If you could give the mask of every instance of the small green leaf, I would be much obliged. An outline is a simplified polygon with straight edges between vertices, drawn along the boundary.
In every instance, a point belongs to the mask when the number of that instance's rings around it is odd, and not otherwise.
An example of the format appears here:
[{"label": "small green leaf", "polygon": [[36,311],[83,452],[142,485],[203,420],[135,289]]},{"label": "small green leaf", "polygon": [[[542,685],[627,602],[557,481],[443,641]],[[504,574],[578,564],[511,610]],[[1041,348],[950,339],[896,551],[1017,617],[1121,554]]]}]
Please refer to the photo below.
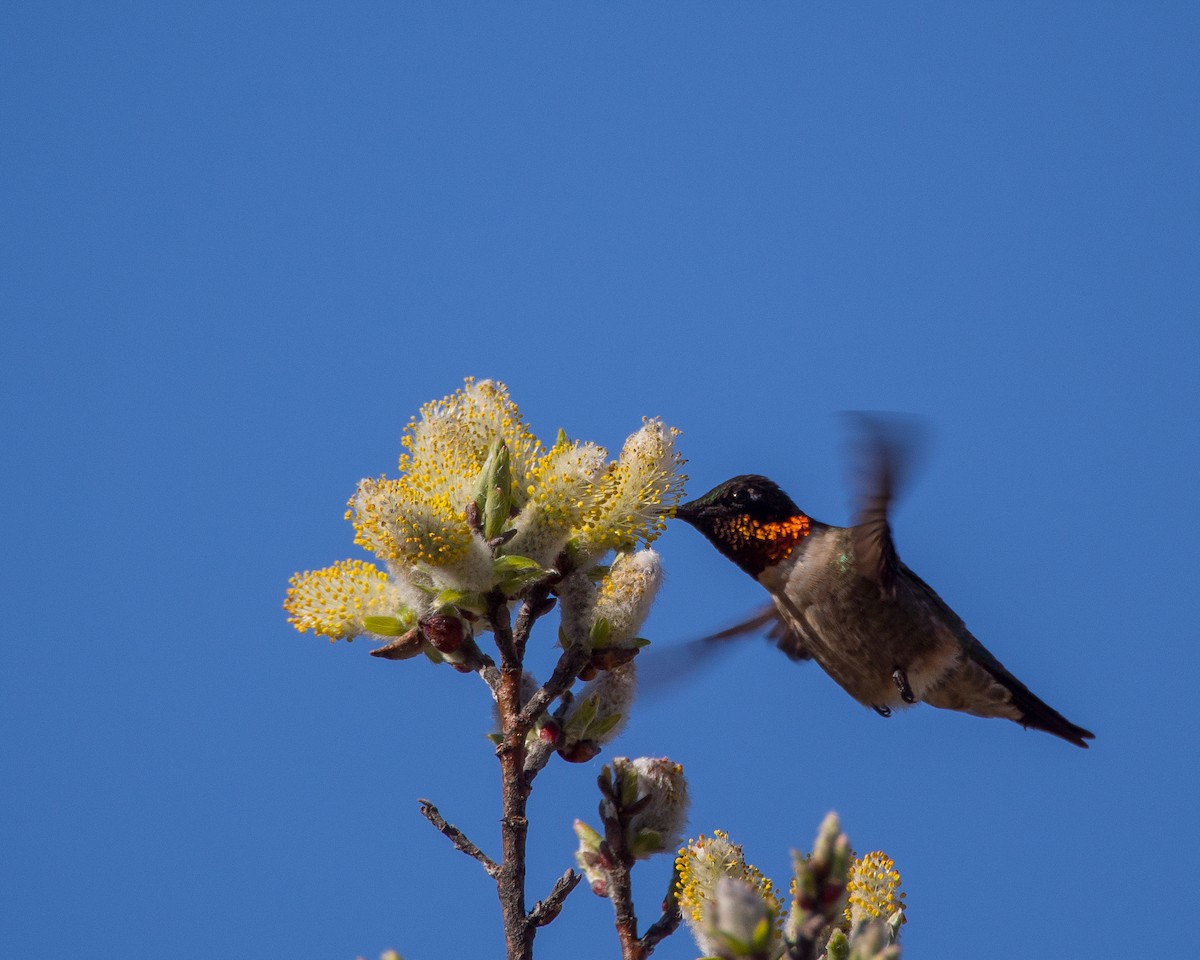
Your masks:
[{"label": "small green leaf", "polygon": [[592,850],[598,850],[600,844],[603,839],[602,835],[589,825],[580,820],[575,820],[574,825],[575,833],[582,843]]},{"label": "small green leaf", "polygon": [[757,925],[756,925],[752,934],[752,950],[756,953],[761,953],[767,946],[774,929],[772,919],[769,915],[761,918]]},{"label": "small green leaf", "polygon": [[638,798],[638,780],[635,768],[630,763],[622,766],[619,787],[620,793],[619,798],[622,806],[631,806]]},{"label": "small green leaf", "polygon": [[622,718],[622,714],[612,714],[596,722],[590,724],[587,731],[588,737],[595,740],[599,740],[606,734],[619,724]]},{"label": "small green leaf", "polygon": [[639,830],[630,840],[630,852],[636,856],[652,854],[663,850],[663,838],[660,832],[649,829]]},{"label": "small green leaf", "polygon": [[434,599],[434,608],[453,607],[482,615],[486,610],[486,604],[481,595],[473,592],[447,588],[439,592]]},{"label": "small green leaf", "polygon": [[594,696],[586,698],[572,714],[567,723],[567,730],[576,737],[580,738],[586,734],[596,715],[598,699]]},{"label": "small green leaf", "polygon": [[496,559],[493,564],[493,570],[498,579],[498,585],[502,592],[511,596],[545,576],[546,571],[535,561],[527,557],[516,555],[505,555]]},{"label": "small green leaf", "polygon": [[711,937],[719,942],[723,947],[727,956],[740,959],[748,956],[751,951],[750,946],[744,943],[727,931],[716,929],[709,932]]},{"label": "small green leaf", "polygon": [[528,557],[512,554],[508,554],[497,558],[493,563],[493,570],[496,575],[503,576],[518,573],[542,572],[542,567],[536,561]]},{"label": "small green leaf", "polygon": [[630,641],[629,645],[635,648],[640,649],[650,645],[651,641],[648,639],[639,637]]},{"label": "small green leaf", "polygon": [[607,618],[603,616],[599,616],[593,623],[589,635],[589,640],[590,646],[594,648],[603,647],[606,645],[611,636],[611,627]]},{"label": "small green leaf", "polygon": [[405,624],[395,617],[383,616],[368,616],[363,618],[364,627],[369,632],[381,636],[400,636],[406,633],[411,623]]}]

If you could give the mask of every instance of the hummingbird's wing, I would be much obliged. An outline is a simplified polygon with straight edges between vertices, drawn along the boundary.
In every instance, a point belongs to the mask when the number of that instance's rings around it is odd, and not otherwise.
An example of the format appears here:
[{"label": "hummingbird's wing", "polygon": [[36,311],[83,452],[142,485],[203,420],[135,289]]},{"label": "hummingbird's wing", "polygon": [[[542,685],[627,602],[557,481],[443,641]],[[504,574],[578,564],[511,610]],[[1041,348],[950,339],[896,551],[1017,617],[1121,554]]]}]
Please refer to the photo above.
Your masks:
[{"label": "hummingbird's wing", "polygon": [[894,599],[899,563],[889,521],[889,509],[912,455],[914,423],[859,413],[854,415],[859,425],[859,495],[854,523],[850,535],[856,569],[860,575],[879,584],[881,598]]},{"label": "hummingbird's wing", "polygon": [[728,647],[727,641],[765,632],[768,637],[793,661],[812,660],[812,655],[802,637],[787,624],[772,601],[741,622],[722,630],[690,641],[680,647],[658,653],[659,660],[665,662],[666,657],[672,654],[686,659],[689,669],[697,667],[715,653]]},{"label": "hummingbird's wing", "polygon": [[765,630],[769,638],[792,660],[799,661],[812,659],[812,655],[802,637],[784,620],[774,602],[766,605],[753,615],[740,623],[700,639],[698,643],[711,645]]},{"label": "hummingbird's wing", "polygon": [[639,688],[646,690],[673,686],[711,662],[716,654],[732,648],[727,641],[765,631],[770,639],[792,660],[799,661],[811,659],[811,655],[801,639],[784,623],[773,602],[737,624],[712,634],[670,647],[648,651],[639,656]]}]

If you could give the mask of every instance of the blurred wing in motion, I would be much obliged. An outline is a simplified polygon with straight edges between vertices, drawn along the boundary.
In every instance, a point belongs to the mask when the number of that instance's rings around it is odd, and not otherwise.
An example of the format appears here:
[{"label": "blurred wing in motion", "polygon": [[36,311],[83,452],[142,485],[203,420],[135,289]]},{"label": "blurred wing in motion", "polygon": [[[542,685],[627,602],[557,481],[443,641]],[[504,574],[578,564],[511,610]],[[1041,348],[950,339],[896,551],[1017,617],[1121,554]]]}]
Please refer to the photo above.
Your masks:
[{"label": "blurred wing in motion", "polygon": [[638,684],[642,690],[651,690],[676,684],[713,662],[716,654],[732,649],[736,645],[726,642],[764,633],[793,661],[811,660],[811,655],[802,641],[783,621],[773,603],[769,603],[750,617],[726,629],[670,648],[653,647],[638,657]]},{"label": "blurred wing in motion", "polygon": [[711,645],[765,631],[767,636],[791,659],[795,661],[809,660],[812,656],[801,638],[785,623],[773,602],[766,605],[755,614],[742,622],[718,632],[699,639],[693,643]]},{"label": "blurred wing in motion", "polygon": [[899,564],[889,521],[890,506],[910,469],[919,441],[917,422],[910,418],[856,412],[853,416],[858,426],[856,487],[859,491],[851,536],[856,568],[860,575],[879,584],[881,596],[888,599],[895,597],[895,582]]}]

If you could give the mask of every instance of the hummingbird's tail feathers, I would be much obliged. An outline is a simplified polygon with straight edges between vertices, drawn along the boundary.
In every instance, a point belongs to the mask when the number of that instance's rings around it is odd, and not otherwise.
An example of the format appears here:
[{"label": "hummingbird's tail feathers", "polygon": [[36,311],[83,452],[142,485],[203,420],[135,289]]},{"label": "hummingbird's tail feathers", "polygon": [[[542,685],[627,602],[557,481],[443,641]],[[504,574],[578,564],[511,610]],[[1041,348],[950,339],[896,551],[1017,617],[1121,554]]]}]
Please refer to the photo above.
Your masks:
[{"label": "hummingbird's tail feathers", "polygon": [[1022,712],[1017,721],[1024,727],[1044,731],[1059,737],[1072,744],[1085,749],[1090,745],[1086,741],[1096,738],[1094,733],[1071,722],[1031,692],[1015,678],[1011,678],[1011,684],[1005,684],[1011,692],[1013,704]]},{"label": "hummingbird's tail feathers", "polygon": [[1091,732],[1072,723],[1035,695],[976,640],[972,638],[965,655],[938,685],[923,694],[921,699],[932,706],[969,713],[975,716],[1010,719],[1024,727],[1048,732],[1082,748],[1088,748],[1086,740],[1095,738]]}]

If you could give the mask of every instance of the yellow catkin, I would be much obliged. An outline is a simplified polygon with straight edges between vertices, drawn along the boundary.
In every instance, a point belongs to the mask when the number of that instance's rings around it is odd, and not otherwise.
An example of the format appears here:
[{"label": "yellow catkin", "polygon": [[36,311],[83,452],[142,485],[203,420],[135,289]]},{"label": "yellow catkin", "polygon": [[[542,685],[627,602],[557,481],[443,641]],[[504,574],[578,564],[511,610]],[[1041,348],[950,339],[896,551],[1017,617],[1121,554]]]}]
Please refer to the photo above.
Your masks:
[{"label": "yellow catkin", "polygon": [[346,560],[324,569],[295,574],[291,579],[284,607],[289,614],[289,622],[301,633],[311,629],[316,633],[334,639],[353,636],[360,632],[362,620],[366,616],[389,613],[391,605],[386,574],[369,563],[359,560]]},{"label": "yellow catkin", "polygon": [[904,894],[899,891],[901,879],[893,860],[880,851],[874,851],[854,860],[850,870],[847,891],[849,905],[845,912],[846,919],[852,922],[875,918],[887,919],[896,912],[904,910]]}]

